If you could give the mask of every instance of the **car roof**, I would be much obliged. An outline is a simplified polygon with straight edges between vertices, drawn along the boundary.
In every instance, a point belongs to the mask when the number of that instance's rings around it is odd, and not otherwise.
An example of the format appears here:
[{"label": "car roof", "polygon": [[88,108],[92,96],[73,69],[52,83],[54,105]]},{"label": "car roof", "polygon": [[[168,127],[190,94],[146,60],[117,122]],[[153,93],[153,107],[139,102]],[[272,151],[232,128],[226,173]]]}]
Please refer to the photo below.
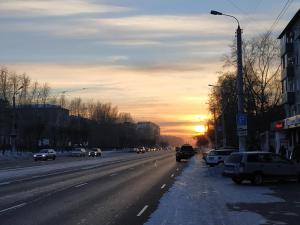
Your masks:
[{"label": "car roof", "polygon": [[275,154],[271,152],[257,151],[247,151],[245,152],[235,152],[231,154]]}]

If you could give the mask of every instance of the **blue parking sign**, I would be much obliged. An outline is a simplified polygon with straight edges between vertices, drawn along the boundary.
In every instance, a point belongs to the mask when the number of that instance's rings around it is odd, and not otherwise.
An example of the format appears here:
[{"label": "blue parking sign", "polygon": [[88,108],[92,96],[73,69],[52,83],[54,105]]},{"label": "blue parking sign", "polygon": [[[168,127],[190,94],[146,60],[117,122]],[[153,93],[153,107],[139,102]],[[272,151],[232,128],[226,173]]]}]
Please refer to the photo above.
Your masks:
[{"label": "blue parking sign", "polygon": [[237,114],[237,129],[240,130],[246,130],[247,128],[247,114],[243,113],[239,113],[241,114]]}]

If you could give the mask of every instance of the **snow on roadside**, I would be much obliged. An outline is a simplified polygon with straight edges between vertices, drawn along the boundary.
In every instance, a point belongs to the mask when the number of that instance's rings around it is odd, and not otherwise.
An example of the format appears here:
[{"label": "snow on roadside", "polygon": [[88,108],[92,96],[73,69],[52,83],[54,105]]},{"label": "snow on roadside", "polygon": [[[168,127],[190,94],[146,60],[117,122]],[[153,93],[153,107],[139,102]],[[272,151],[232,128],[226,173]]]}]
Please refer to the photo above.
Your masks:
[{"label": "snow on roadside", "polygon": [[253,212],[245,212],[231,211],[227,208],[226,204],[249,203],[262,203],[281,202],[285,200],[272,196],[273,192],[269,187],[260,187],[248,185],[235,185],[231,180],[220,175],[220,167],[208,168],[198,159],[194,158],[190,160],[188,166],[178,178],[177,176],[175,183],[161,199],[157,210],[151,215],[149,220],[144,225],[234,225],[253,225],[266,223],[266,219],[260,215]]}]

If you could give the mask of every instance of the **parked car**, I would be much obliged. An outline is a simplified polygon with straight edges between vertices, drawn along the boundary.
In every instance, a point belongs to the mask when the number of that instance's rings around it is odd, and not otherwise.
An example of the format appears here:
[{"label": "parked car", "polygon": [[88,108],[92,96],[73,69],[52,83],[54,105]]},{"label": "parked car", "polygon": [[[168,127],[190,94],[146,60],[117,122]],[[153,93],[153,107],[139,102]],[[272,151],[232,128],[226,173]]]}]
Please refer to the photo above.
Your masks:
[{"label": "parked car", "polygon": [[188,159],[195,155],[195,152],[192,146],[187,144],[182,146],[181,145],[180,151],[179,149],[176,153],[176,161],[179,162],[182,160],[180,159]]},{"label": "parked car", "polygon": [[225,162],[224,167],[223,175],[231,177],[234,182],[238,184],[242,183],[244,179],[245,180],[250,180],[253,184],[257,185],[261,185],[266,179],[277,179],[282,180],[294,178],[300,179],[300,165],[290,160],[284,158],[279,155],[273,153],[267,152],[240,152],[238,153],[233,153],[229,156]]},{"label": "parked car", "polygon": [[225,159],[232,153],[238,151],[235,149],[221,149],[219,150],[213,150],[208,152],[206,158],[205,156],[205,160],[206,164],[212,166],[217,165],[221,163],[224,163]]},{"label": "parked car", "polygon": [[40,151],[41,152],[33,154],[33,157],[35,161],[40,160],[46,160],[50,159],[55,160],[56,158],[56,154],[55,150],[51,149],[44,149],[40,150]]},{"label": "parked car", "polygon": [[100,148],[91,148],[88,153],[88,156],[97,157],[99,156],[102,157],[102,152]]},{"label": "parked car", "polygon": [[86,156],[86,150],[83,148],[74,148],[71,152],[71,156],[79,157],[83,157]]}]

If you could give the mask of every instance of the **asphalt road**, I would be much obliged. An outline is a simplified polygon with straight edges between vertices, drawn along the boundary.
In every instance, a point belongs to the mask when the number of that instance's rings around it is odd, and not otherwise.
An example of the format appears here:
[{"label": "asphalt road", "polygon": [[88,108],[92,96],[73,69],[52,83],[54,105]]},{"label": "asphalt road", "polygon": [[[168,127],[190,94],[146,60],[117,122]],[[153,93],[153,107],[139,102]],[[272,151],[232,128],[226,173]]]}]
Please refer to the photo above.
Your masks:
[{"label": "asphalt road", "polygon": [[149,153],[147,157],[134,159],[130,159],[125,162],[119,162],[94,168],[63,173],[51,176],[34,178],[19,182],[13,182],[0,186],[0,225],[61,225],[84,225],[86,224],[91,225],[95,224],[100,225],[136,225],[143,224],[157,206],[160,198],[172,183],[175,177],[179,174],[186,163],[175,163],[175,152],[161,152],[157,153]]}]

